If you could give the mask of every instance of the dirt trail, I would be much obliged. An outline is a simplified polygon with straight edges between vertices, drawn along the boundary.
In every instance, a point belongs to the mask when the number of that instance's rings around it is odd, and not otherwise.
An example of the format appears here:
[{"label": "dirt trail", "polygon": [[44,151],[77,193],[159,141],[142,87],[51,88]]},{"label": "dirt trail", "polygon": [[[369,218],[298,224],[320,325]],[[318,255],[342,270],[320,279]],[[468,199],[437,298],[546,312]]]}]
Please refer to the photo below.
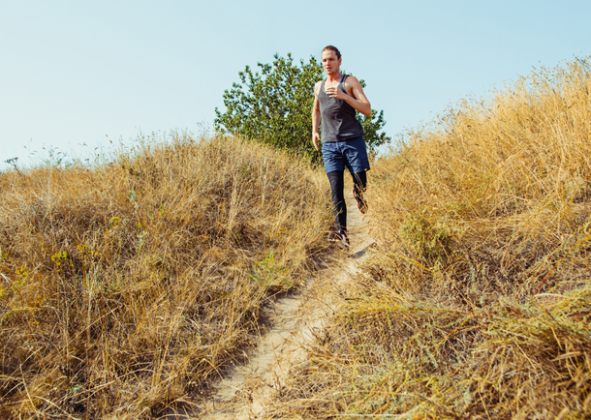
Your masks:
[{"label": "dirt trail", "polygon": [[330,320],[335,310],[343,300],[339,297],[346,295],[346,286],[357,270],[358,265],[373,242],[369,235],[367,226],[357,208],[353,197],[347,197],[349,237],[352,245],[347,258],[336,260],[310,280],[301,293],[278,301],[275,308],[275,323],[273,328],[262,337],[258,346],[248,358],[249,363],[236,367],[221,383],[218,392],[208,404],[202,418],[209,420],[246,420],[259,418],[264,412],[272,407],[274,396],[283,389],[290,370],[306,360],[305,348]]}]

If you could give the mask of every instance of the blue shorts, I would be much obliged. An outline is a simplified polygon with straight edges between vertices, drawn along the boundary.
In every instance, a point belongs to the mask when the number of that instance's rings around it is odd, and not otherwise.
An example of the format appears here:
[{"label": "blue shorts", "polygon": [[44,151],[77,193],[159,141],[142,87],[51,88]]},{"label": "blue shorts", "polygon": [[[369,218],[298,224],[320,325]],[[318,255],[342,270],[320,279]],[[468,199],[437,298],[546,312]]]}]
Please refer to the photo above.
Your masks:
[{"label": "blue shorts", "polygon": [[326,173],[334,171],[344,171],[346,166],[351,173],[363,172],[370,169],[369,161],[367,155],[366,146],[363,137],[358,137],[353,139],[344,141],[330,142],[322,143],[322,154]]}]

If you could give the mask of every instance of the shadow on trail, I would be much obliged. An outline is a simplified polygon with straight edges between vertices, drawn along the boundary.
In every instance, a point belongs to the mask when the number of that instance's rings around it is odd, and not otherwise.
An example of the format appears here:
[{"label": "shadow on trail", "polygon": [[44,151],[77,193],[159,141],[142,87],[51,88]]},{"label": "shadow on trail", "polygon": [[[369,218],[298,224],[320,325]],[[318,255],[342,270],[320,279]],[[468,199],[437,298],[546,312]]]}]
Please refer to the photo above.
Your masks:
[{"label": "shadow on trail", "polygon": [[354,253],[351,253],[348,257],[348,258],[355,259],[359,259],[363,257],[371,247],[371,244],[364,247],[364,248]]}]

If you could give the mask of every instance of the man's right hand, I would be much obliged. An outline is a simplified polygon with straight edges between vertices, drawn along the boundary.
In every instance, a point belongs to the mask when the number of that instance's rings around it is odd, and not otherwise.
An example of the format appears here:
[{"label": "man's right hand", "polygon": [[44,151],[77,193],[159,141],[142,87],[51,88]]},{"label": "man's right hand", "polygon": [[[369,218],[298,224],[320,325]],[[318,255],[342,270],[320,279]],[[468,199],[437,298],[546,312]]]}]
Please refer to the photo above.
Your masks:
[{"label": "man's right hand", "polygon": [[320,140],[320,136],[318,132],[314,132],[313,135],[312,141],[313,141],[314,146],[317,151],[321,150],[320,149],[317,142]]}]

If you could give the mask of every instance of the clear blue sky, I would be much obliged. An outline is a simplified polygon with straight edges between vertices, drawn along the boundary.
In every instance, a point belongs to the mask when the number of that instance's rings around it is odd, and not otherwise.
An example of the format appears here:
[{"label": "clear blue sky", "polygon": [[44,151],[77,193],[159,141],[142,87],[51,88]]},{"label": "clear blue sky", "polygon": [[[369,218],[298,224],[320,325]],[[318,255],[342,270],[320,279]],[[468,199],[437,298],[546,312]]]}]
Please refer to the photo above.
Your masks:
[{"label": "clear blue sky", "polygon": [[197,132],[213,123],[215,106],[223,108],[222,95],[238,78],[238,72],[259,62],[271,62],[275,53],[307,59],[312,55],[319,57],[323,46],[334,43],[342,52],[344,69],[367,81],[366,93],[374,109],[384,110],[387,123],[385,130],[390,136],[428,120],[469,93],[479,96],[542,65],[551,66],[591,53],[591,0],[436,1],[432,0],[401,1],[393,0],[322,2],[308,0],[180,1],[113,1],[1,0],[0,5],[0,170],[8,168],[3,160],[17,156],[26,164],[32,151],[44,153],[43,148],[56,147],[72,156],[81,156],[109,144],[108,139],[129,141],[140,131],[147,133],[186,129]]}]

